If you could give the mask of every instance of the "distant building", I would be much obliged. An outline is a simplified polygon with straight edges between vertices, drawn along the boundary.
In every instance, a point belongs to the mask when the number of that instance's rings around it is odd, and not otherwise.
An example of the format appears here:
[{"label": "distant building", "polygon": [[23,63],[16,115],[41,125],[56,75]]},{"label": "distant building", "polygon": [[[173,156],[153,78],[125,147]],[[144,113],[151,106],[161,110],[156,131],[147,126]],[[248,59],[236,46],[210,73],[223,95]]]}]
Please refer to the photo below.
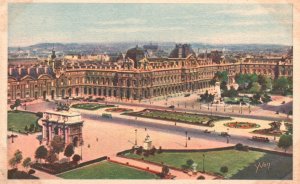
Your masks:
[{"label": "distant building", "polygon": [[[170,54],[170,58],[150,57],[145,49],[137,46],[128,50],[126,54],[117,53],[113,56],[114,60],[104,61],[71,61],[54,58],[49,65],[23,66],[14,65],[8,67],[8,99],[12,101],[19,99],[25,100],[29,98],[58,99],[66,97],[84,97],[88,96],[101,97],[112,97],[122,99],[128,99],[139,100],[178,93],[185,92],[214,90],[214,86],[209,85],[211,80],[217,71],[227,71],[229,85],[233,85],[235,75],[239,73],[261,74],[276,78],[283,76],[288,77],[293,76],[293,58],[289,55],[284,55],[280,57],[256,57],[243,55],[239,55],[238,59],[228,55],[219,57],[222,51],[214,51],[210,53],[205,52],[203,56],[196,56],[194,52],[189,44],[177,44]],[[216,62],[213,62],[213,58],[217,58]]]}]

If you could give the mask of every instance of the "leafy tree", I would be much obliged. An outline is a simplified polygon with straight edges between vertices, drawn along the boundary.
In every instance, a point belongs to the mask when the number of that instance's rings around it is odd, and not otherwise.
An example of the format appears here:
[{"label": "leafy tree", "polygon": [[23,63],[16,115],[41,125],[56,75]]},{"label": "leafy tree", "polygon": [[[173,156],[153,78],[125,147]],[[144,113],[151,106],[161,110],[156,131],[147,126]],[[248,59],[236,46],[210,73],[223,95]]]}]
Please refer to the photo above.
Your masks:
[{"label": "leafy tree", "polygon": [[59,154],[60,152],[64,151],[65,144],[64,143],[64,139],[63,141],[62,137],[55,135],[57,136],[54,136],[50,144],[50,146],[54,152],[55,153]]},{"label": "leafy tree", "polygon": [[16,151],[14,155],[15,160],[17,165],[20,164],[23,158],[22,153],[20,150],[16,150]]},{"label": "leafy tree", "polygon": [[249,92],[254,93],[258,93],[261,89],[261,85],[257,82],[253,82],[249,91]]},{"label": "leafy tree", "polygon": [[44,159],[46,159],[48,154],[48,150],[42,145],[43,146],[39,146],[36,151],[35,154],[35,158],[37,159],[41,159],[39,160]]},{"label": "leafy tree", "polygon": [[289,86],[289,80],[285,77],[282,77],[278,78],[278,79],[274,81],[274,89],[275,91],[279,91],[283,94],[286,94],[284,93],[288,90]]},{"label": "leafy tree", "polygon": [[244,89],[246,88],[246,79],[244,74],[238,73],[240,74],[236,74],[235,79],[236,83],[240,84],[239,85],[239,88]]},{"label": "leafy tree", "polygon": [[21,104],[21,100],[20,99],[16,99],[15,103],[14,104],[14,105],[17,111],[18,106],[22,105]]},{"label": "leafy tree", "polygon": [[10,104],[10,109],[13,110],[15,109],[15,105],[13,103],[11,106]]},{"label": "leafy tree", "polygon": [[169,172],[169,167],[165,165],[162,167],[161,175],[163,176],[163,177],[167,175]]},{"label": "leafy tree", "polygon": [[28,168],[31,164],[31,159],[32,158],[28,157],[24,160],[23,161],[22,165],[27,171]]},{"label": "leafy tree", "polygon": [[288,135],[285,134],[281,135],[281,136],[278,143],[278,147],[283,148],[285,151],[286,153],[287,148],[288,148],[293,145],[292,135]]},{"label": "leafy tree", "polygon": [[187,166],[190,168],[194,162],[192,159],[190,159],[186,161]]},{"label": "leafy tree", "polygon": [[258,78],[258,82],[261,86],[261,88],[263,91],[268,90],[272,88],[272,79],[270,77],[263,75],[259,75]]},{"label": "leafy tree", "polygon": [[34,131],[34,126],[35,128],[34,124],[30,124],[29,131],[32,132]]},{"label": "leafy tree", "polygon": [[81,156],[77,154],[75,154],[72,158],[73,162],[77,163],[81,160]]},{"label": "leafy tree", "polygon": [[26,133],[28,130],[28,126],[26,125],[24,129]]},{"label": "leafy tree", "polygon": [[73,144],[68,144],[70,145],[67,145],[64,152],[64,156],[68,157],[68,160],[70,160],[70,158],[74,153],[74,148]]},{"label": "leafy tree", "polygon": [[17,164],[15,157],[14,157],[9,160],[9,164],[12,168],[16,168]]},{"label": "leafy tree", "polygon": [[222,81],[220,85],[220,89],[224,91],[228,90],[227,89],[227,82],[223,81]]},{"label": "leafy tree", "polygon": [[58,158],[55,152],[53,151],[55,150],[50,150],[48,153],[46,160],[48,162],[51,164],[52,164],[58,160]]}]

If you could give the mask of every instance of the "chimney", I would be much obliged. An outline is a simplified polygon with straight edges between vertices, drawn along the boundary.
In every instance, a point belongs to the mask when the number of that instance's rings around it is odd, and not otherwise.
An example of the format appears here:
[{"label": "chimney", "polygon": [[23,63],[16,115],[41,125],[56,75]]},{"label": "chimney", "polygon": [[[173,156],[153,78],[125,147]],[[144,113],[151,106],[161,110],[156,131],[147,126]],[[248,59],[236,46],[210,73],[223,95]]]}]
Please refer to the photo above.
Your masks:
[{"label": "chimney", "polygon": [[178,58],[182,58],[182,45],[180,43],[178,50]]},{"label": "chimney", "polygon": [[39,74],[39,67],[37,65],[36,69],[36,73]]},{"label": "chimney", "polygon": [[44,73],[47,74],[48,73],[47,69],[48,71],[48,67],[46,65],[44,68]]}]

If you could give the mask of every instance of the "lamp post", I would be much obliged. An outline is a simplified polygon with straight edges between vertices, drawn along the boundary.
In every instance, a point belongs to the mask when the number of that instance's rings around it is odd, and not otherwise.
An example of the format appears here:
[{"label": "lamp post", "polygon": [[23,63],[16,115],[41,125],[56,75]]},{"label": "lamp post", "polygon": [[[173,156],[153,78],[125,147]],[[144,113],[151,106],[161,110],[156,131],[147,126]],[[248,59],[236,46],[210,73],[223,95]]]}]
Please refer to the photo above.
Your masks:
[{"label": "lamp post", "polygon": [[187,131],[185,132],[186,136],[186,142],[185,147],[187,147],[187,138],[188,132]]},{"label": "lamp post", "polygon": [[205,170],[205,168],[204,165],[205,167],[204,161],[205,163],[205,154],[203,154],[203,170],[202,170],[204,174]]},{"label": "lamp post", "polygon": [[135,147],[137,147],[137,129],[135,129]]},{"label": "lamp post", "polygon": [[251,112],[251,108],[250,110],[251,107],[249,103],[249,115]]},{"label": "lamp post", "polygon": [[81,161],[83,157],[82,152],[82,147],[84,142],[83,141],[82,139],[81,142]]},{"label": "lamp post", "polygon": [[13,132],[14,126],[12,126],[11,129],[12,135],[11,133],[12,143],[14,143],[14,137]]}]

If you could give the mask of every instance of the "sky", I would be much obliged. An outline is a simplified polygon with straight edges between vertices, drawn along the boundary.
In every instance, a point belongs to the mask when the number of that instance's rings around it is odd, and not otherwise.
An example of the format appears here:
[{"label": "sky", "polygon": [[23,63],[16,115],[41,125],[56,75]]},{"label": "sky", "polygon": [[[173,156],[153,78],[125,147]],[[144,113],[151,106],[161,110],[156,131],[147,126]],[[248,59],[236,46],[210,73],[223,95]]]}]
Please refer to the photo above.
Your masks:
[{"label": "sky", "polygon": [[10,3],[8,6],[8,40],[9,46],[27,46],[39,43],[51,42],[70,43],[79,43],[132,42],[149,41],[156,42],[198,43],[223,44],[248,44],[252,43],[263,44],[275,44],[292,45],[293,14],[291,4],[234,4],[230,5],[226,4],[70,4],[53,4],[40,3],[30,4]]}]

